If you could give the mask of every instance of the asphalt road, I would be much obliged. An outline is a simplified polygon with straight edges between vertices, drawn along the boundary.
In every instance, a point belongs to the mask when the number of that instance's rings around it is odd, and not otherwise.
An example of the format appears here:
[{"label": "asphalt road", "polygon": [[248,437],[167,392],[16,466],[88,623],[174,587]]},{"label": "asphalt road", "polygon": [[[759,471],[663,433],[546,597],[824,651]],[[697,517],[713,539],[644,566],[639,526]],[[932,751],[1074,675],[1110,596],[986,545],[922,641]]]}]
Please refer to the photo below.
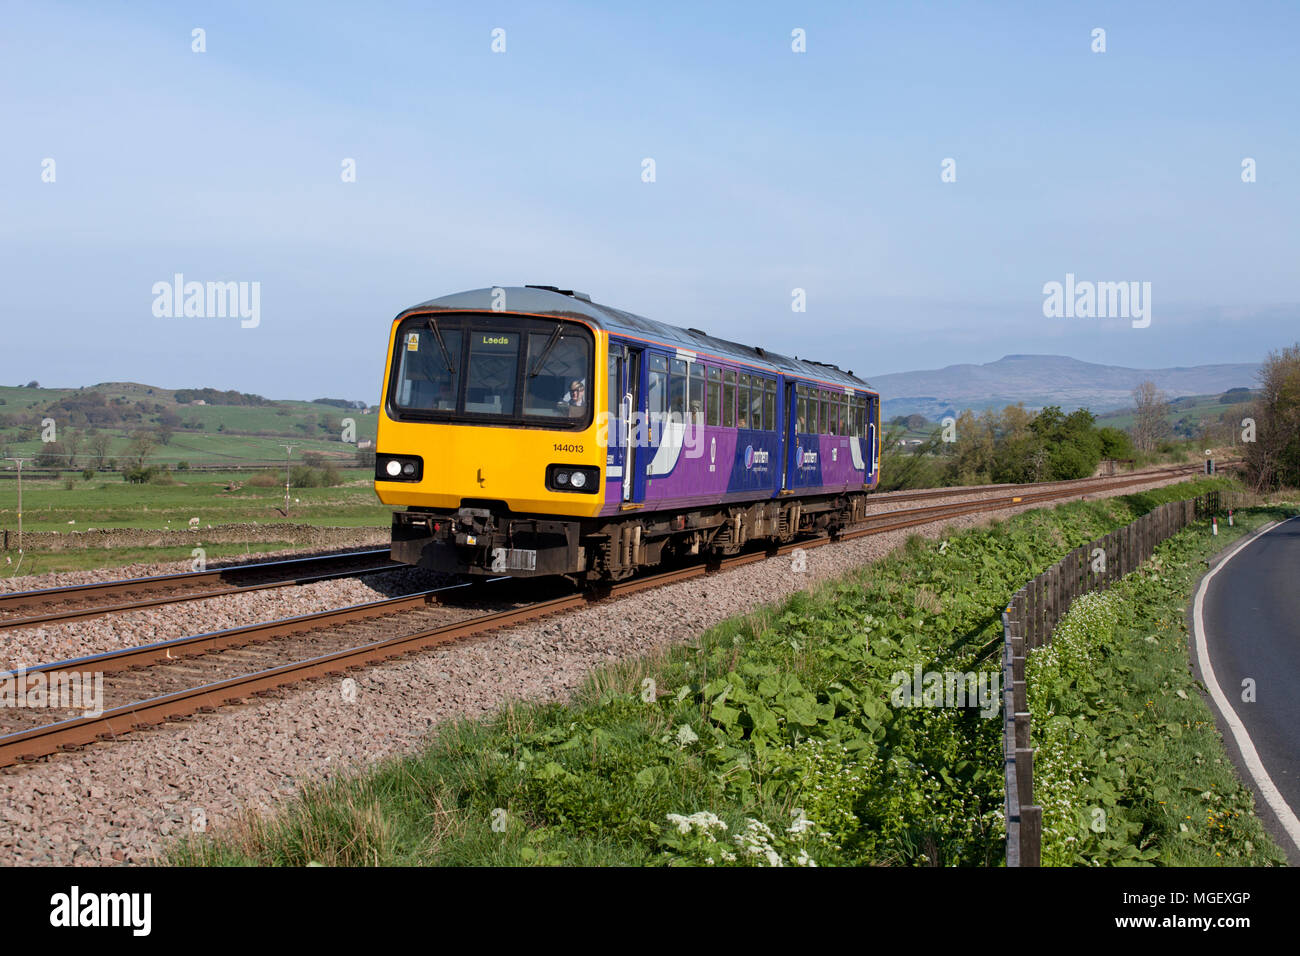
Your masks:
[{"label": "asphalt road", "polygon": [[[1300,519],[1290,519],[1249,540],[1212,567],[1201,583],[1192,611],[1198,674],[1207,686],[1228,748],[1244,777],[1255,788],[1261,819],[1286,851],[1293,865],[1300,864],[1300,721]],[[1250,700],[1249,682],[1253,682],[1254,701]]]}]

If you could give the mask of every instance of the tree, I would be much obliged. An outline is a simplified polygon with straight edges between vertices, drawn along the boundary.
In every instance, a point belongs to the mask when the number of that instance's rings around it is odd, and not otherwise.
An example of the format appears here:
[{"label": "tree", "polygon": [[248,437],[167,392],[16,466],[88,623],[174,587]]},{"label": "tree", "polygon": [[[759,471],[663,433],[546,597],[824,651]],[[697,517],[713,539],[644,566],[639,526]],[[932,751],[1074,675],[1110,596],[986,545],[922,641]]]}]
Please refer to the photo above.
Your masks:
[{"label": "tree", "polygon": [[1139,451],[1150,452],[1154,450],[1168,437],[1170,429],[1166,419],[1167,395],[1156,387],[1155,383],[1148,380],[1141,383],[1133,389],[1132,394],[1135,406],[1135,420],[1131,430],[1134,442]]},{"label": "tree", "polygon": [[1259,372],[1262,385],[1261,392],[1251,410],[1255,423],[1255,441],[1244,444],[1247,476],[1258,490],[1268,490],[1283,486],[1300,486],[1300,343],[1270,354]]},{"label": "tree", "polygon": [[83,433],[80,429],[74,428],[66,431],[66,441],[64,442],[68,456],[67,464],[69,468],[76,468],[76,458],[82,445],[83,437]]},{"label": "tree", "polygon": [[60,468],[66,461],[67,455],[63,445],[58,442],[42,443],[35,457],[35,466],[42,468]]},{"label": "tree", "polygon": [[135,460],[137,469],[143,470],[145,466],[145,460],[154,449],[157,443],[155,435],[148,430],[140,429],[133,433],[128,444],[128,455]]},{"label": "tree", "polygon": [[106,460],[112,443],[112,436],[104,432],[94,431],[89,434],[87,446],[97,468],[104,469]]}]

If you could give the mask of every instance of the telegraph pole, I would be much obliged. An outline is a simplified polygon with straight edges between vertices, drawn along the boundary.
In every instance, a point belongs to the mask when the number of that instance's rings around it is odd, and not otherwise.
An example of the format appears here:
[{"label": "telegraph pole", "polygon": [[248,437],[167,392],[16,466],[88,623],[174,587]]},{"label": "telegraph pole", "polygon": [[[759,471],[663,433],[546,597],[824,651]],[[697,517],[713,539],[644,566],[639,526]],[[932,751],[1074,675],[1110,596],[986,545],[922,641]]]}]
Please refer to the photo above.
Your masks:
[{"label": "telegraph pole", "polygon": [[34,460],[29,458],[14,457],[10,457],[5,460],[15,462],[17,466],[17,508],[18,530],[18,550],[21,557],[23,552],[22,493],[22,483],[21,478],[23,462]]},{"label": "telegraph pole", "polygon": [[284,513],[287,518],[289,514],[290,482],[290,462],[292,449],[298,446],[296,443],[281,444],[281,447],[286,448],[286,473],[285,496]]}]

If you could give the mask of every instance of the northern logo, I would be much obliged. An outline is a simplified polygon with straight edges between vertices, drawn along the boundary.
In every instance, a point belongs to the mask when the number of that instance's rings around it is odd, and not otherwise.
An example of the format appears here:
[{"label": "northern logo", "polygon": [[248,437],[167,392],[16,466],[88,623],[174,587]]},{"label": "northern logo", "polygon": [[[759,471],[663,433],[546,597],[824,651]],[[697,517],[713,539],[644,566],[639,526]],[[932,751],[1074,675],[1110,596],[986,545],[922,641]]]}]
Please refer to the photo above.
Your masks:
[{"label": "northern logo", "polygon": [[764,465],[768,463],[770,458],[770,453],[763,450],[755,450],[752,445],[747,445],[745,452],[745,465],[746,469],[750,469],[755,465]]}]

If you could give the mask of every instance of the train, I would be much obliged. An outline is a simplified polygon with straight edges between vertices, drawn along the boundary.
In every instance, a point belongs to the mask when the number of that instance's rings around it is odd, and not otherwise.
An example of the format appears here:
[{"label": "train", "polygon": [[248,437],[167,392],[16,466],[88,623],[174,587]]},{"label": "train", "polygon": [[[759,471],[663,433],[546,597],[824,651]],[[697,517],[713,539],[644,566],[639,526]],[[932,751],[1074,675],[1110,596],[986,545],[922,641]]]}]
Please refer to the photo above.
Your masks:
[{"label": "train", "polygon": [[578,583],[613,582],[670,560],[733,554],[752,543],[774,548],[804,534],[832,534],[863,519],[867,495],[880,481],[880,397],[864,380],[831,364],[793,358],[599,304],[585,294],[551,285],[476,289],[426,301],[399,312],[391,326],[377,427],[374,488],[381,501],[394,507],[390,551],[395,561],[459,576],[564,576]]}]

